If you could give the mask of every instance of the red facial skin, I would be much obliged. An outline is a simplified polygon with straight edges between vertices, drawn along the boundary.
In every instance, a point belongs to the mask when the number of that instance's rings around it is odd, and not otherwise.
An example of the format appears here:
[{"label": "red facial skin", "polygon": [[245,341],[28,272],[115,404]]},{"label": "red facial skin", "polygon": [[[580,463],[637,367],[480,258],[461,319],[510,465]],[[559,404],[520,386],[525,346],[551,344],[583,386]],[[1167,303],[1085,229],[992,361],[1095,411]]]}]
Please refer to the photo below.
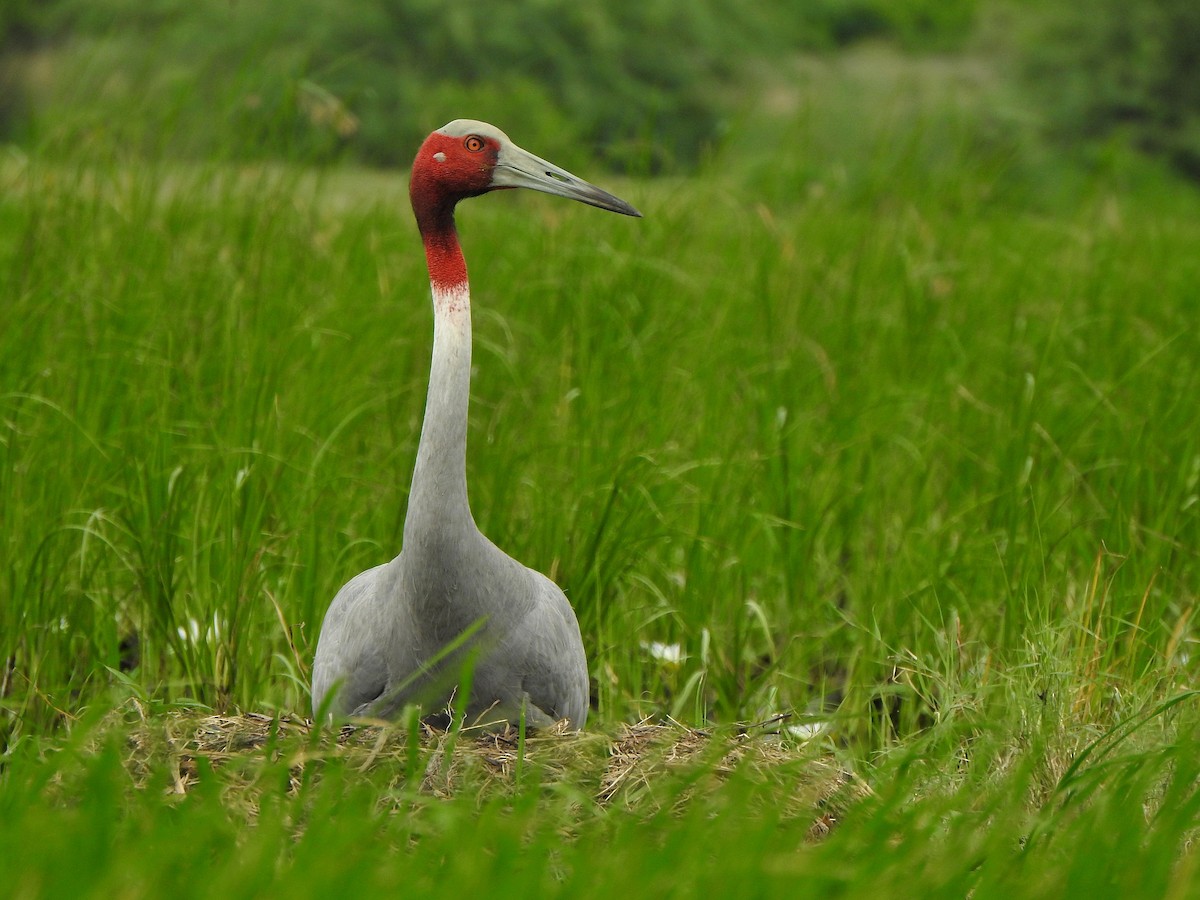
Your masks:
[{"label": "red facial skin", "polygon": [[[498,142],[491,138],[474,135],[454,137],[435,131],[423,142],[414,162],[410,184],[410,200],[424,244],[431,281],[436,288],[446,291],[467,284],[467,270],[456,232],[453,214],[458,201],[492,190],[491,180],[500,149]],[[442,154],[443,160],[435,159],[435,154]]]}]

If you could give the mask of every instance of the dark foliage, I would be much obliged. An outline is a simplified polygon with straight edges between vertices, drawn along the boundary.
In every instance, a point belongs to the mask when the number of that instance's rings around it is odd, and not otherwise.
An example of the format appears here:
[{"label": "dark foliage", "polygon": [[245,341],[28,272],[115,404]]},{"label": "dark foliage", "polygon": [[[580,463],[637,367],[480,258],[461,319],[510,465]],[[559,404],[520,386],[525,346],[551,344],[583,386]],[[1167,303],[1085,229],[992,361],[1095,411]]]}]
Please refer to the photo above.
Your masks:
[{"label": "dark foliage", "polygon": [[1136,4],[1115,0],[1098,0],[1087,4],[1065,2],[1053,7],[1041,32],[1029,44],[1025,74],[1048,110],[1053,134],[1066,141],[1125,135],[1141,150],[1164,156],[1180,171],[1200,179],[1200,5],[1192,0],[1140,0]]},{"label": "dark foliage", "polygon": [[840,0],[774,7],[723,0],[625,0],[600,5],[561,0],[528,0],[503,4],[450,4],[428,0],[298,0],[285,4],[110,0],[54,0],[33,22],[50,77],[25,83],[25,133],[45,147],[96,144],[136,152],[322,160],[348,155],[374,165],[405,165],[422,134],[456,115],[492,119],[568,163],[599,154],[615,167],[646,172],[685,168],[720,140],[748,63],[781,59],[802,49],[828,48],[866,37],[891,36],[908,47],[939,46],[962,38],[970,26],[976,0],[949,3]]}]

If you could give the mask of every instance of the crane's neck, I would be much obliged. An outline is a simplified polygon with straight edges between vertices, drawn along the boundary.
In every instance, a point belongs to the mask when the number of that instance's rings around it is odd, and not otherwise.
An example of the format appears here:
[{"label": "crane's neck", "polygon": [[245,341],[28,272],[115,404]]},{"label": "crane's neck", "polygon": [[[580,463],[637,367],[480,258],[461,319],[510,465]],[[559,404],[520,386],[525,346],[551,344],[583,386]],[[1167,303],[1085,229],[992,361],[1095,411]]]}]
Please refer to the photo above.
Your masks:
[{"label": "crane's neck", "polygon": [[405,546],[442,534],[452,537],[474,527],[468,503],[465,464],[471,361],[471,325],[469,289],[466,266],[451,214],[436,228],[421,222],[430,279],[434,311],[434,338],[427,401],[410,494],[405,525]]}]

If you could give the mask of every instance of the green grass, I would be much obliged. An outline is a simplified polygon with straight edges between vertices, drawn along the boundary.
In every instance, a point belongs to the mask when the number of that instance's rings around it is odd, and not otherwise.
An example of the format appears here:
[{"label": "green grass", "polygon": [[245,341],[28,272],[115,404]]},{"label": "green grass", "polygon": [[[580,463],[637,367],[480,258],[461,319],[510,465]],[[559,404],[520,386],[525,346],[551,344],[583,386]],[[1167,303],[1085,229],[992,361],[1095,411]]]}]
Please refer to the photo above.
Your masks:
[{"label": "green grass", "polygon": [[[869,55],[788,75],[791,89],[744,122],[698,178],[607,184],[647,213],[636,222],[530,194],[473,200],[460,214],[476,305],[476,360],[468,469],[476,520],[502,548],[557,578],[583,623],[597,706],[588,739],[536,738],[525,761],[498,776],[429,787],[439,746],[398,734],[399,749],[365,761],[295,729],[250,752],[214,754],[177,739],[134,753],[134,737],[186,707],[303,714],[319,617],[344,579],[396,553],[423,405],[432,327],[423,262],[398,174],[186,166],[81,156],[76,166],[16,155],[0,169],[0,730],[0,881],[13,896],[318,895],[347,890],[431,893],[447,886],[526,892],[877,896],[898,887],[928,896],[1189,896],[1195,889],[1197,675],[1192,622],[1200,579],[1200,336],[1195,315],[1200,262],[1195,192],[1142,165],[1087,172],[1028,150],[1016,125],[984,111],[991,86]],[[627,722],[666,717],[716,729],[711,754],[653,772],[642,792],[605,799],[594,764]],[[725,772],[715,764],[743,722],[782,713],[828,728],[803,746],[785,731],[777,756]],[[815,765],[852,769],[872,792],[847,805],[828,839],[813,841],[814,801],[791,794]],[[168,794],[183,759],[196,767],[187,796]],[[655,660],[645,644],[680,644],[682,662]],[[472,741],[448,751],[469,765]]]}]

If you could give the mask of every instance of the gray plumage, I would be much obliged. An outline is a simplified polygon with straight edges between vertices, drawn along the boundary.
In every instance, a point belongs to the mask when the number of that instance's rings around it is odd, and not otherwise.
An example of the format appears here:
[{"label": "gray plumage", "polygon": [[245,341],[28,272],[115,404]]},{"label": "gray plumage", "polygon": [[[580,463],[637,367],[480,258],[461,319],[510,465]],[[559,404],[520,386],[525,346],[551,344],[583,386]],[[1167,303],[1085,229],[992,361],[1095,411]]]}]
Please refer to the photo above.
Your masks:
[{"label": "gray plumage", "polygon": [[502,187],[530,187],[629,215],[639,215],[630,205],[517,147],[500,131],[479,121],[457,120],[430,135],[415,160],[410,192],[425,246],[435,310],[434,342],[426,409],[405,522],[402,553],[391,561],[356,575],[338,592],[324,619],[314,660],[312,694],[314,715],[391,717],[409,703],[420,703],[425,714],[437,715],[458,699],[464,665],[471,673],[467,723],[517,722],[522,716],[531,727],[544,727],[564,718],[581,729],[588,715],[589,674],[577,619],[565,595],[550,579],[509,557],[478,531],[467,500],[465,457],[471,345],[470,310],[466,271],[453,222],[453,207],[460,199]]}]

